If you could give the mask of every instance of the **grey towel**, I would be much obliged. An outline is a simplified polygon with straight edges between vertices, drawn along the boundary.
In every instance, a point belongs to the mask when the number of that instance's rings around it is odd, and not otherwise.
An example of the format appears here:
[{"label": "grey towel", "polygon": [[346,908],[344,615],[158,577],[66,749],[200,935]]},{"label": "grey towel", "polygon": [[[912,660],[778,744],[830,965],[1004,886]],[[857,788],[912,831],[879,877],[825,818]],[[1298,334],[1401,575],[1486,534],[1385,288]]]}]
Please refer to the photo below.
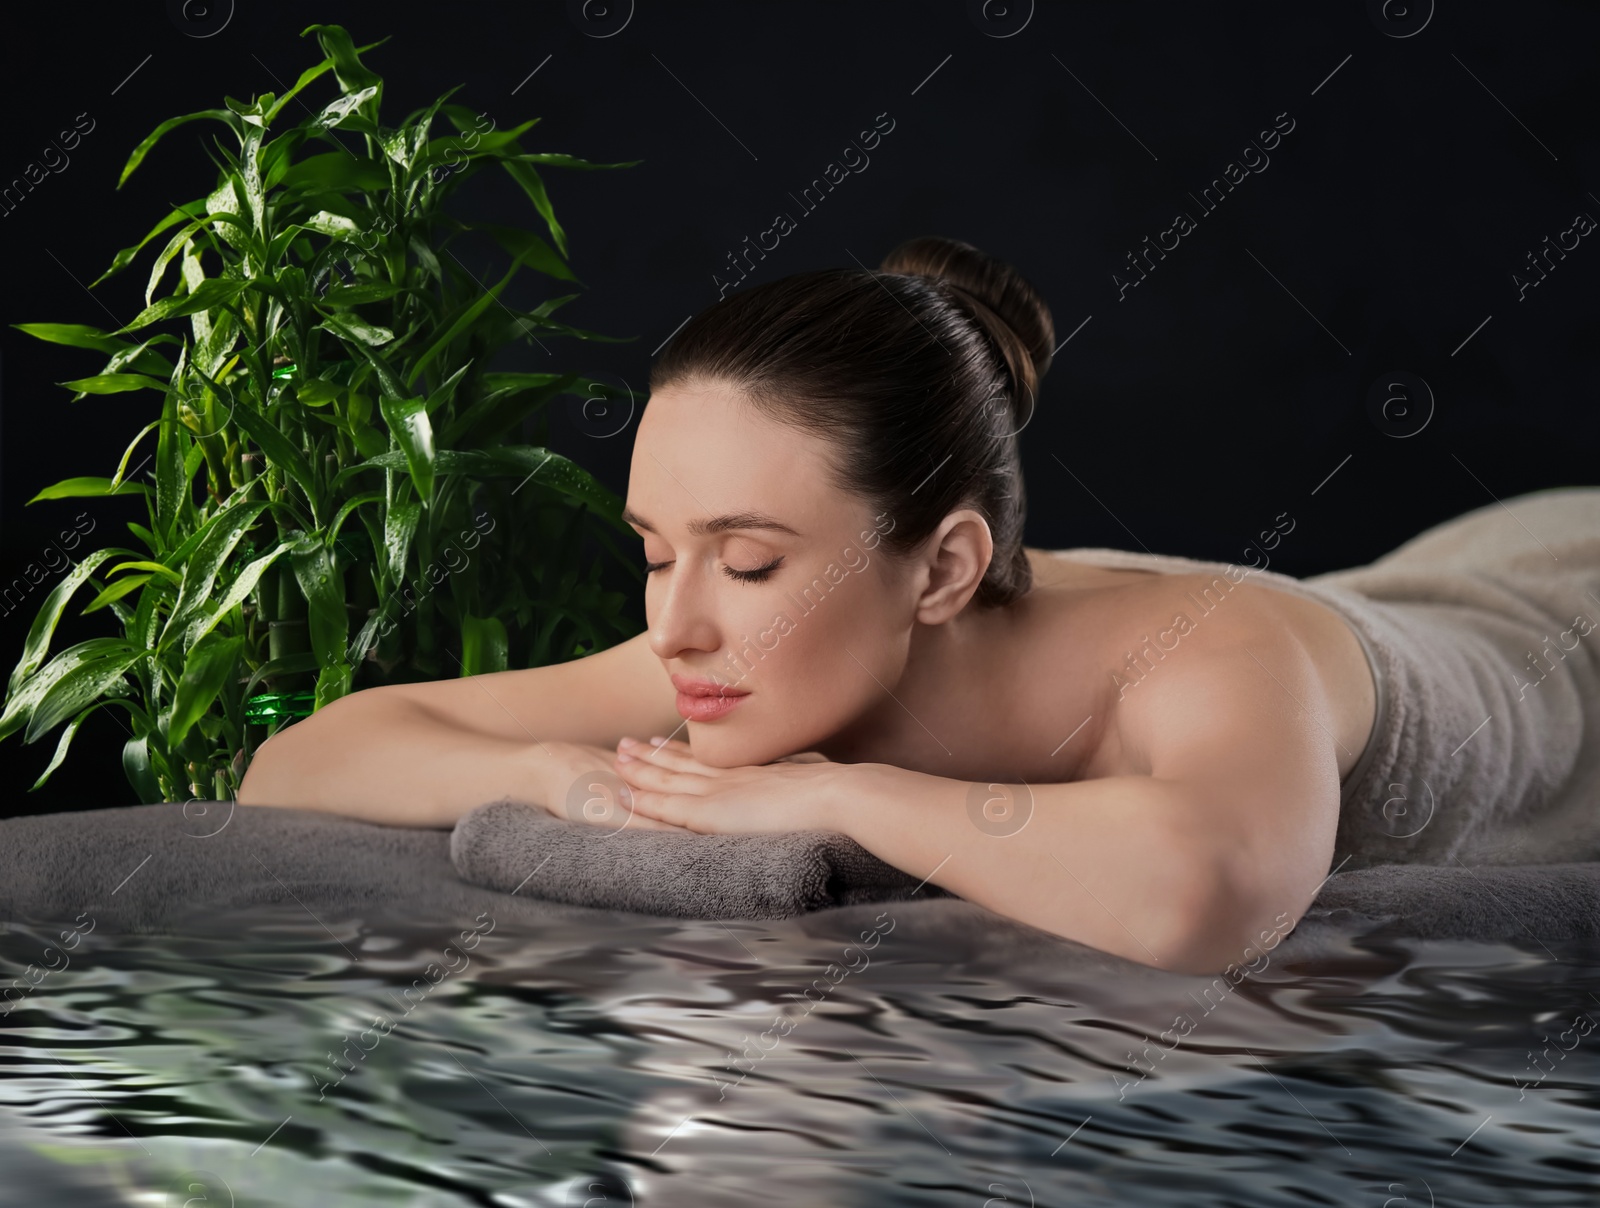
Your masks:
[{"label": "grey towel", "polygon": [[818,909],[864,902],[953,895],[889,865],[843,834],[821,830],[769,835],[700,835],[625,828],[618,830],[558,818],[539,808],[504,800],[470,810],[456,825],[450,844],[451,861],[464,880],[506,892],[525,887],[531,895],[574,905],[613,908],[667,916],[702,918],[783,918]]},{"label": "grey towel", "polygon": [[[642,915],[568,905],[529,896],[538,876],[514,894],[467,884],[449,861],[449,831],[385,827],[319,812],[276,808],[189,803],[136,806],[17,818],[0,822],[0,919],[47,923],[89,915],[98,927],[121,933],[196,933],[235,929],[264,907],[282,907],[317,943],[351,936],[350,923],[453,921],[456,927],[484,912],[507,927],[558,927],[585,942],[615,935],[621,943],[669,925]],[[1600,938],[1600,867],[1600,862],[1522,868],[1397,866],[1334,874],[1278,954],[1281,960],[1343,950],[1344,938],[1375,932],[1413,937],[1514,942],[1538,952],[1540,943]],[[909,933],[927,936],[930,954],[1003,950],[1091,971],[1123,962],[949,895],[922,900],[930,885],[893,908]],[[819,935],[870,923],[871,903],[798,916]]]},{"label": "grey towel", "polygon": [[[1573,487],[1534,492],[1485,506],[1437,525],[1366,566],[1297,579],[1270,569],[1254,570],[1240,581],[1309,596],[1340,613],[1364,645],[1379,693],[1378,715],[1365,750],[1343,786],[1334,866],[1351,870],[1391,863],[1533,864],[1600,859],[1600,487]],[[1216,574],[1214,595],[1224,603],[1234,585],[1229,566],[1265,566],[1272,555],[1248,548],[1238,564],[1099,548],[1054,551],[1085,563],[1177,573],[1202,570]]]}]

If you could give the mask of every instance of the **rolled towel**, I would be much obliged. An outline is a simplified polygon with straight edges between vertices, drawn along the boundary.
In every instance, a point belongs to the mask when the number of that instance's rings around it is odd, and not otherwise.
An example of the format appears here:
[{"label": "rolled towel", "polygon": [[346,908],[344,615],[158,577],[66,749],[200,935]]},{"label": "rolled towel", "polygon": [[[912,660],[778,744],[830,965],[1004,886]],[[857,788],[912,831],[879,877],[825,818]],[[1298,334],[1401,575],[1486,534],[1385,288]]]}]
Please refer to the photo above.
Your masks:
[{"label": "rolled towel", "polygon": [[575,905],[699,919],[779,919],[829,907],[872,902],[955,896],[881,861],[845,834],[827,831],[802,831],[774,834],[706,835],[629,828],[615,829],[559,818],[539,808],[505,799],[474,808],[458,821],[450,841],[450,858],[462,879],[480,886]]}]

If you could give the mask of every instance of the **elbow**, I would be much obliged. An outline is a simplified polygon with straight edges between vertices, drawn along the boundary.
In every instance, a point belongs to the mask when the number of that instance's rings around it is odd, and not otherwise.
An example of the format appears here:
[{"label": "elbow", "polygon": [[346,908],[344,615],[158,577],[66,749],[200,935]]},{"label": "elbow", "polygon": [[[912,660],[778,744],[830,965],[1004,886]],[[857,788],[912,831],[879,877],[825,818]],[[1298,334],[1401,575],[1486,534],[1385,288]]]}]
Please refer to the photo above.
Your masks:
[{"label": "elbow", "polygon": [[333,738],[330,732],[330,719],[336,715],[342,717],[348,713],[359,693],[334,700],[312,714],[279,730],[255,751],[246,769],[236,796],[238,804],[252,806],[277,806],[295,808],[318,808],[312,791],[316,783],[314,771],[323,749]]},{"label": "elbow", "polygon": [[281,774],[284,769],[284,742],[289,730],[283,730],[272,736],[252,754],[236,794],[237,804],[252,806],[292,804],[284,796],[286,789]]},{"label": "elbow", "polygon": [[1187,974],[1222,975],[1240,979],[1249,974],[1262,972],[1270,962],[1270,953],[1294,927],[1303,911],[1280,909],[1273,914],[1273,905],[1249,876],[1240,874],[1224,861],[1198,862],[1186,892],[1172,896],[1173,911],[1156,947],[1161,969]]}]

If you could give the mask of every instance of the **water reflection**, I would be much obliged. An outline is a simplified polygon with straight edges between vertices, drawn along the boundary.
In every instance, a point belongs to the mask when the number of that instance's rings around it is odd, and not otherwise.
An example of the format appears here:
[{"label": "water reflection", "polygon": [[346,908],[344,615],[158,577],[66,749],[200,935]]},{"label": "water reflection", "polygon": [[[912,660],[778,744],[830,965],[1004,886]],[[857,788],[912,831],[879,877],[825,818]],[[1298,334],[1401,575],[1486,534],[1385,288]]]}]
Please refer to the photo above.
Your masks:
[{"label": "water reflection", "polygon": [[8,999],[0,1090],[0,1204],[711,1205],[1133,1204],[1550,1205],[1592,1203],[1600,1182],[1597,1079],[1600,1009],[1600,952],[1480,944],[1334,943],[1314,959],[1284,960],[1232,986],[1107,965],[1104,974],[1011,960],[1006,950],[956,951],[924,932],[816,918],[785,923],[652,922],[519,927],[477,919],[313,925],[302,912],[266,910],[202,936],[82,935],[68,962],[37,973],[61,929],[13,927],[0,938],[0,983],[30,987]]}]

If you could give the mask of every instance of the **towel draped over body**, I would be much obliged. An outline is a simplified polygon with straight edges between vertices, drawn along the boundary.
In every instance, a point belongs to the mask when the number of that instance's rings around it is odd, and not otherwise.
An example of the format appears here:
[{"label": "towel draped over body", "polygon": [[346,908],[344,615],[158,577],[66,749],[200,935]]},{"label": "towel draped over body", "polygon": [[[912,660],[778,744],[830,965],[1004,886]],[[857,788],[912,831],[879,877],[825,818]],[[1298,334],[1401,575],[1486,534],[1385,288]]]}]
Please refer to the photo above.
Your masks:
[{"label": "towel draped over body", "polygon": [[[1368,565],[1298,579],[1267,568],[1250,571],[1239,580],[1311,598],[1336,612],[1360,640],[1372,670],[1377,697],[1376,717],[1366,748],[1343,782],[1334,864],[1354,868],[1391,863],[1531,864],[1600,859],[1600,487],[1538,491],[1478,508],[1425,531]],[[1054,551],[1073,560],[1113,568],[1215,573],[1217,590],[1230,591],[1242,565],[1099,547]],[[1271,556],[1250,554],[1258,568]]]}]

